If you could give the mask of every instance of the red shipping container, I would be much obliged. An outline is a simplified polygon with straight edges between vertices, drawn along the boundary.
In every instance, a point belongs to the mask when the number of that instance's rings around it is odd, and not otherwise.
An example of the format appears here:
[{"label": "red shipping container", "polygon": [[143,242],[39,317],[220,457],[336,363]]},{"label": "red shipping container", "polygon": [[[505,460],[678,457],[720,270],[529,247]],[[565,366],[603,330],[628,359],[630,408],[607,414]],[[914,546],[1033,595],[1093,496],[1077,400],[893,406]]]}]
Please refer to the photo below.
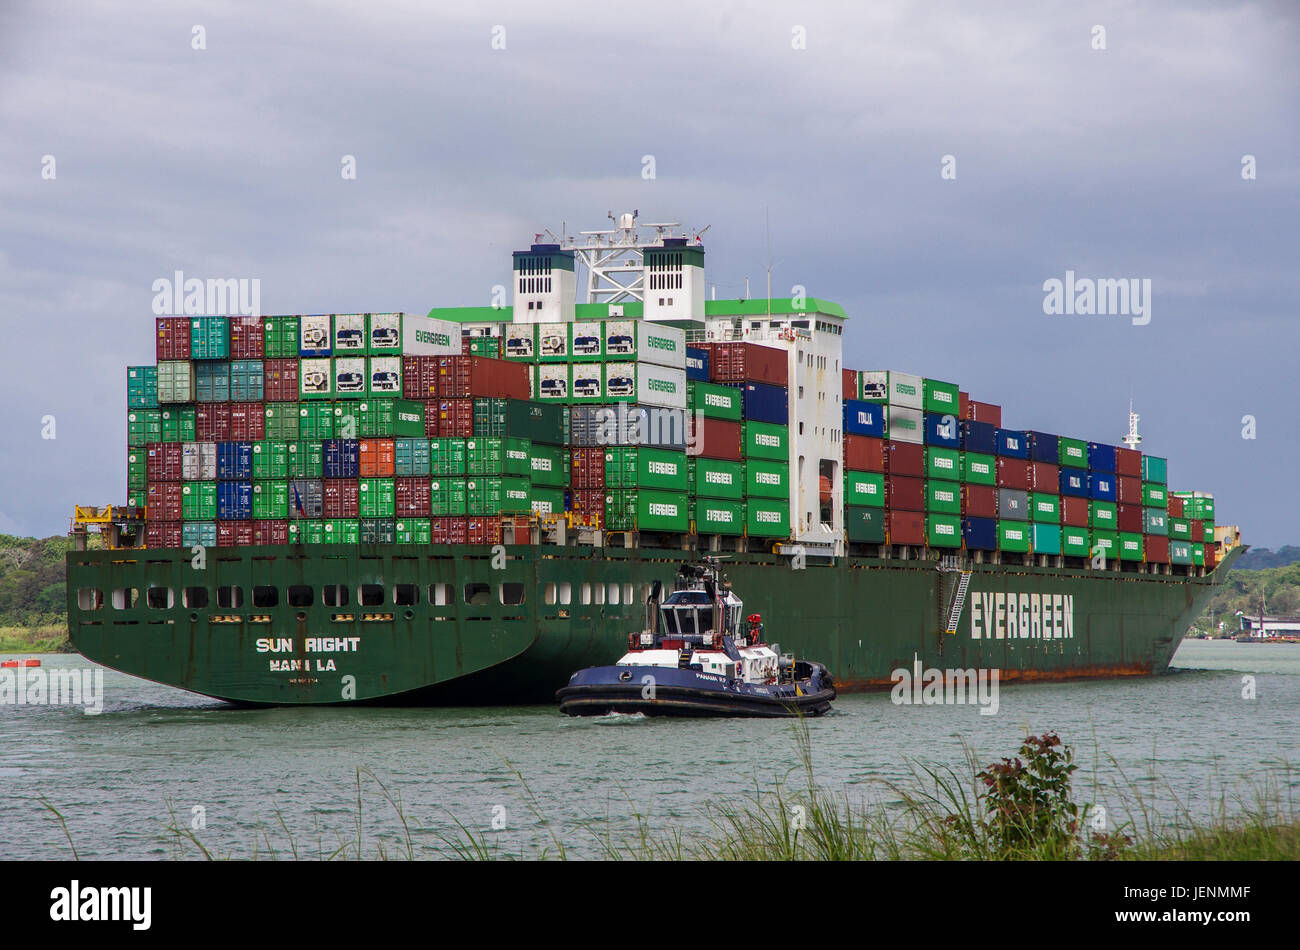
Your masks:
[{"label": "red shipping container", "polygon": [[475,544],[500,544],[502,535],[501,522],[496,518],[475,517],[468,519],[466,529],[466,543]]},{"label": "red shipping container", "polygon": [[1061,496],[1061,524],[1076,527],[1089,527],[1089,511],[1090,499],[1068,496]]},{"label": "red shipping container", "polygon": [[160,442],[146,444],[146,482],[178,482],[182,480],[182,442]]},{"label": "red shipping container", "polygon": [[1116,479],[1117,487],[1117,501],[1122,504],[1141,505],[1143,500],[1142,495],[1142,485],[1140,477],[1132,477],[1119,475]]},{"label": "red shipping container", "polygon": [[361,477],[389,477],[395,475],[395,443],[393,438],[369,438],[360,440],[359,449],[359,473]]},{"label": "red shipping container", "polygon": [[1002,423],[1002,410],[1000,406],[973,400],[969,400],[968,405],[969,414],[965,417],[973,421],[988,423],[1000,427]]},{"label": "red shipping container", "polygon": [[401,477],[395,479],[394,485],[395,495],[395,516],[399,518],[408,517],[428,517],[431,513],[430,477]]},{"label": "red shipping container", "polygon": [[688,454],[717,459],[736,461],[741,459],[741,422],[697,417],[693,414],[689,418],[694,422],[698,422],[698,429],[693,429],[688,435]]},{"label": "red shipping container", "polygon": [[403,356],[402,361],[403,385],[403,394],[405,398],[425,401],[438,399],[438,358],[433,356]]},{"label": "red shipping container", "polygon": [[1167,494],[1168,506],[1168,515],[1171,517],[1180,518],[1184,518],[1184,502],[1182,498],[1173,496],[1172,494]]},{"label": "red shipping container", "polygon": [[439,437],[440,420],[439,417],[439,409],[440,403],[436,401],[425,401],[425,434],[427,438],[432,438]]},{"label": "red shipping container", "polygon": [[996,518],[997,512],[997,490],[994,486],[976,485],[967,484],[962,486],[962,512],[965,516],[974,517]]},{"label": "red shipping container", "polygon": [[264,402],[250,402],[246,403],[229,403],[230,419],[230,440],[243,441],[261,441],[265,439],[265,429],[266,419]]},{"label": "red shipping container", "polygon": [[200,403],[195,406],[196,420],[196,441],[231,441],[231,409],[229,403]]},{"label": "red shipping container", "polygon": [[253,545],[281,545],[288,544],[288,522],[280,520],[251,521],[253,532]]},{"label": "red shipping container", "polygon": [[270,402],[284,402],[299,401],[299,360],[290,358],[265,360],[263,369],[264,385],[264,400]]},{"label": "red shipping container", "polygon": [[180,481],[147,484],[147,520],[164,522],[173,521],[180,522],[183,517],[183,487]]},{"label": "red shipping container", "polygon": [[254,543],[254,536],[253,523],[249,521],[217,521],[217,547],[224,547],[248,546]]},{"label": "red shipping container", "polygon": [[1116,446],[1116,475],[1121,476],[1128,476],[1140,479],[1142,472],[1140,451]]},{"label": "red shipping container", "polygon": [[1041,493],[1054,494],[1059,494],[1060,486],[1060,480],[1059,465],[1043,462],[1032,462],[1030,470],[1030,480],[1033,490]]},{"label": "red shipping container", "polygon": [[[885,497],[885,505],[889,510],[925,511],[925,481],[921,478],[892,474],[886,478]],[[918,543],[901,541],[896,543]]]},{"label": "red shipping container", "polygon": [[230,336],[230,358],[237,360],[264,358],[264,326],[261,316],[233,316],[228,319]]},{"label": "red shipping container", "polygon": [[605,494],[603,490],[587,489],[581,489],[572,491],[572,511],[586,523],[596,527],[603,526],[605,507]]},{"label": "red shipping container", "polygon": [[1166,535],[1143,535],[1144,549],[1144,560],[1150,563],[1169,564],[1169,541]]},{"label": "red shipping container", "polygon": [[[436,435],[443,437],[459,437],[468,438],[473,436],[473,398],[459,398],[440,401],[436,403],[435,416],[437,427]],[[428,428],[428,414],[426,410],[426,431]]]},{"label": "red shipping container", "polygon": [[[604,489],[605,450],[601,447],[585,447],[572,449],[570,486],[575,490]],[[603,492],[601,492],[602,500],[603,506]]]},{"label": "red shipping container", "polygon": [[527,364],[474,356],[437,357],[438,373],[438,396],[444,399],[472,397],[495,397],[527,400],[530,395],[529,368]]},{"label": "red shipping container", "polygon": [[969,394],[959,390],[959,419],[969,419]]},{"label": "red shipping container", "polygon": [[922,478],[925,474],[925,445],[885,440],[884,445],[884,471],[893,474],[912,476]]},{"label": "red shipping container", "polygon": [[188,317],[164,317],[156,319],[156,358],[160,361],[189,360],[191,352],[190,321]]},{"label": "red shipping container", "polygon": [[[1023,460],[998,456],[996,467],[996,486],[1002,488],[1010,488],[1022,490],[1031,490],[1031,463],[1027,460]],[[1059,491],[1059,482],[1056,489]]]},{"label": "red shipping container", "polygon": [[885,443],[883,439],[864,436],[844,435],[844,464],[846,470],[883,473],[885,470],[884,449]]},{"label": "red shipping container", "polygon": [[788,359],[786,350],[749,343],[728,343],[716,345],[711,354],[710,365],[710,380],[717,382],[743,382],[748,381],[763,382],[779,386],[788,386]]},{"label": "red shipping container", "polygon": [[359,482],[354,479],[325,479],[323,483],[323,518],[329,519],[352,518],[359,518]]},{"label": "red shipping container", "polygon": [[1144,527],[1142,505],[1138,504],[1118,504],[1117,509],[1117,527],[1120,532],[1141,533]]},{"label": "red shipping container", "polygon": [[146,523],[145,530],[145,545],[149,548],[178,548],[182,546],[182,523],[178,521],[170,522],[157,522],[151,521]]},{"label": "red shipping container", "polygon": [[463,516],[442,516],[431,518],[431,539],[434,544],[462,544],[467,543],[467,518]]},{"label": "red shipping container", "polygon": [[910,511],[888,510],[885,517],[886,536],[888,543],[898,545],[924,545],[926,541],[925,520],[924,514]]},{"label": "red shipping container", "polygon": [[1217,545],[1207,543],[1205,546],[1205,567],[1213,569],[1217,562]]},{"label": "red shipping container", "polygon": [[842,369],[842,398],[848,400],[858,400],[857,371],[846,369]]},{"label": "red shipping container", "polygon": [[1190,540],[1195,543],[1202,543],[1204,534],[1204,520],[1190,519],[1191,535]]}]

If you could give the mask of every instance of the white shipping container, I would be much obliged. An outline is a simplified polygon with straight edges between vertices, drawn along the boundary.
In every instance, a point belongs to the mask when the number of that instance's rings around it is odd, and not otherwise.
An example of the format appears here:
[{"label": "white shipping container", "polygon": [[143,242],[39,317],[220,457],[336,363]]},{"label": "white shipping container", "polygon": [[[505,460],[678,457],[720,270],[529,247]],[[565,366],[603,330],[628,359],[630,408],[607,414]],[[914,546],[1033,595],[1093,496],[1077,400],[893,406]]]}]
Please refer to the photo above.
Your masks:
[{"label": "white shipping container", "polygon": [[897,441],[921,444],[924,440],[923,414],[921,410],[892,404],[887,407],[889,439]]},{"label": "white shipping container", "polygon": [[890,371],[888,375],[888,402],[892,405],[913,408],[919,410],[923,409],[923,385],[922,378],[918,376]]},{"label": "white shipping container", "polygon": [[333,354],[336,356],[348,354],[366,354],[367,343],[366,314],[335,314],[333,320]]},{"label": "white shipping container", "polygon": [[536,325],[520,324],[507,324],[504,329],[504,344],[503,353],[506,358],[519,359],[533,359],[536,355]]},{"label": "white shipping container", "polygon": [[362,357],[347,357],[333,359],[333,366],[334,394],[340,397],[351,395],[362,395],[366,394],[367,376],[366,359]]},{"label": "white shipping container", "polygon": [[194,443],[182,443],[182,478],[186,481],[211,481],[217,479],[217,448],[215,442],[198,442]]},{"label": "white shipping container", "polygon": [[888,393],[888,373],[884,371],[861,371],[858,375],[859,399],[881,402],[887,401]]},{"label": "white shipping container", "polygon": [[605,363],[606,381],[605,396],[609,399],[633,399],[637,404],[666,408],[684,409],[686,405],[686,379],[684,370],[643,362],[630,363]]},{"label": "white shipping container", "polygon": [[299,328],[299,349],[301,354],[312,354],[320,356],[327,356],[331,353],[332,341],[332,326],[331,315],[304,315],[300,317]]},{"label": "white shipping container", "polygon": [[402,314],[401,352],[405,355],[436,356],[461,355],[462,347],[460,326],[455,323],[412,314]]},{"label": "white shipping container", "polygon": [[539,358],[546,359],[567,359],[569,354],[569,323],[544,323],[537,325],[537,345]]},{"label": "white shipping container", "polygon": [[586,321],[571,323],[570,348],[571,357],[576,360],[598,360],[604,355],[604,339],[602,322],[596,321]]},{"label": "white shipping container", "polygon": [[372,355],[400,355],[402,351],[402,332],[404,315],[400,313],[378,313],[368,315],[367,328],[367,339],[369,351]]},{"label": "white shipping container", "polygon": [[631,359],[635,358],[636,348],[636,321],[628,320],[609,320],[604,322],[604,346],[606,358],[616,358]]},{"label": "white shipping container", "polygon": [[566,364],[541,364],[536,367],[536,384],[533,397],[540,401],[566,401],[570,398],[569,394],[570,380],[570,367]]},{"label": "white shipping container", "polygon": [[685,369],[686,344],[684,330],[639,319],[635,322],[636,332],[636,358],[640,361],[681,369]]},{"label": "white shipping container", "polygon": [[573,399],[598,401],[604,398],[604,364],[598,362],[571,364],[570,379],[570,389]]},{"label": "white shipping container", "polygon": [[327,358],[309,358],[301,359],[299,365],[299,388],[301,396],[314,396],[331,395],[333,391],[333,374],[332,359]]},{"label": "white shipping container", "polygon": [[402,361],[400,357],[386,357],[369,357],[368,364],[369,392],[375,395],[392,395],[400,397],[402,393]]}]

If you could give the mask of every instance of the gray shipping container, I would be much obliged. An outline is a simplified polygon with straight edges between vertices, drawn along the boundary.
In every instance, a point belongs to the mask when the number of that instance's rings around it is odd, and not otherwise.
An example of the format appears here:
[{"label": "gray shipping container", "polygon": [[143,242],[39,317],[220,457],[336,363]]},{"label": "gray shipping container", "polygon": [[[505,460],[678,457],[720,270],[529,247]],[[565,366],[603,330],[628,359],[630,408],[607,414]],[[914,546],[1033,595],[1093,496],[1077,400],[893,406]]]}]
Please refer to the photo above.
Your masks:
[{"label": "gray shipping container", "polygon": [[319,519],[323,514],[323,481],[316,479],[299,479],[290,481],[288,503],[290,518]]},{"label": "gray shipping container", "polygon": [[217,477],[217,448],[215,442],[182,443],[182,478],[186,481],[215,481]]},{"label": "gray shipping container", "polygon": [[1003,488],[998,490],[998,518],[1006,520],[1017,520],[1022,521],[1029,520],[1030,514],[1028,495],[1027,491]]},{"label": "gray shipping container", "polygon": [[686,414],[684,410],[620,403],[612,405],[579,406],[571,408],[571,444],[580,447],[617,445],[630,446],[642,445],[654,447],[684,450],[686,446]]}]

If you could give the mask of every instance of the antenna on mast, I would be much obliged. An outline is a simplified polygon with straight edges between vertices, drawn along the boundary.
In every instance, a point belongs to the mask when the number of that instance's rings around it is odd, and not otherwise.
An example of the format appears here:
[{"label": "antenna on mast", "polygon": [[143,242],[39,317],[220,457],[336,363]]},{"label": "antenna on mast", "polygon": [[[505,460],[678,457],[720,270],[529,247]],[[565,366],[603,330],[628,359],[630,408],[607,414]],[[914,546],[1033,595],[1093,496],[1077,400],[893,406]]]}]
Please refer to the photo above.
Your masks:
[{"label": "antenna on mast", "polygon": [[1133,411],[1133,399],[1130,395],[1129,420],[1128,431],[1122,441],[1129,448],[1133,450],[1137,450],[1142,441],[1142,437],[1138,432],[1138,427],[1139,415]]}]

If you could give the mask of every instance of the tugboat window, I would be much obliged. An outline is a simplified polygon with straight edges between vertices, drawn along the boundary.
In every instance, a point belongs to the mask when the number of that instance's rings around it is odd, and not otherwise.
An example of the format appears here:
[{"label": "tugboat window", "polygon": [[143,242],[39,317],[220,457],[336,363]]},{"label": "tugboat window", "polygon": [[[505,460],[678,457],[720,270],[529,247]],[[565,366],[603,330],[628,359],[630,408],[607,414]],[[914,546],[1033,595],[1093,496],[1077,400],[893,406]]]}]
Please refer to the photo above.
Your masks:
[{"label": "tugboat window", "polygon": [[186,607],[199,609],[206,608],[209,602],[208,590],[203,587],[188,587],[184,589],[183,598]]},{"label": "tugboat window", "polygon": [[429,586],[429,602],[436,606],[446,606],[452,604],[454,599],[454,589],[452,585],[446,584],[434,584]]},{"label": "tugboat window", "polygon": [[507,605],[516,605],[524,603],[525,596],[523,583],[508,582],[499,585],[498,595],[501,603]]},{"label": "tugboat window", "polygon": [[591,604],[591,584],[583,582],[581,589],[581,604]]},{"label": "tugboat window", "polygon": [[358,601],[361,606],[381,606],[384,602],[384,589],[382,585],[372,584],[364,584],[359,586],[359,596]]},{"label": "tugboat window", "polygon": [[325,585],[322,590],[324,604],[329,607],[346,607],[349,602],[349,593],[348,588],[344,585]]},{"label": "tugboat window", "polygon": [[554,583],[546,583],[544,589],[544,602],[548,605],[555,605],[557,598],[557,585]]},{"label": "tugboat window", "polygon": [[253,589],[253,607],[276,607],[278,604],[278,588],[271,586],[255,586]]},{"label": "tugboat window", "polygon": [[78,591],[78,608],[84,610],[96,610],[101,608],[103,604],[103,593],[97,589],[91,588],[80,588]]},{"label": "tugboat window", "polygon": [[611,604],[616,605],[620,603],[620,595],[621,591],[619,583],[609,583],[608,602]]},{"label": "tugboat window", "polygon": [[393,601],[396,606],[410,606],[418,604],[418,586],[409,584],[399,584],[394,587]]},{"label": "tugboat window", "polygon": [[242,588],[235,586],[220,586],[217,591],[218,607],[228,609],[236,609],[243,606],[243,597]]},{"label": "tugboat window", "polygon": [[138,591],[133,588],[124,588],[120,589],[115,589],[112,594],[113,608],[120,610],[130,609],[134,607],[138,599]]},{"label": "tugboat window", "polygon": [[567,605],[571,603],[572,595],[572,586],[570,582],[561,582],[559,585],[559,603]]},{"label": "tugboat window", "polygon": [[148,607],[154,609],[164,609],[171,608],[174,604],[174,596],[170,588],[152,587],[148,588],[146,597]]},{"label": "tugboat window", "polygon": [[464,590],[464,595],[465,603],[469,605],[487,605],[490,601],[490,590],[489,585],[482,583],[475,582],[466,584]]},{"label": "tugboat window", "polygon": [[309,607],[313,605],[314,601],[314,588],[304,585],[292,585],[288,588],[287,599],[289,605],[293,607]]}]

